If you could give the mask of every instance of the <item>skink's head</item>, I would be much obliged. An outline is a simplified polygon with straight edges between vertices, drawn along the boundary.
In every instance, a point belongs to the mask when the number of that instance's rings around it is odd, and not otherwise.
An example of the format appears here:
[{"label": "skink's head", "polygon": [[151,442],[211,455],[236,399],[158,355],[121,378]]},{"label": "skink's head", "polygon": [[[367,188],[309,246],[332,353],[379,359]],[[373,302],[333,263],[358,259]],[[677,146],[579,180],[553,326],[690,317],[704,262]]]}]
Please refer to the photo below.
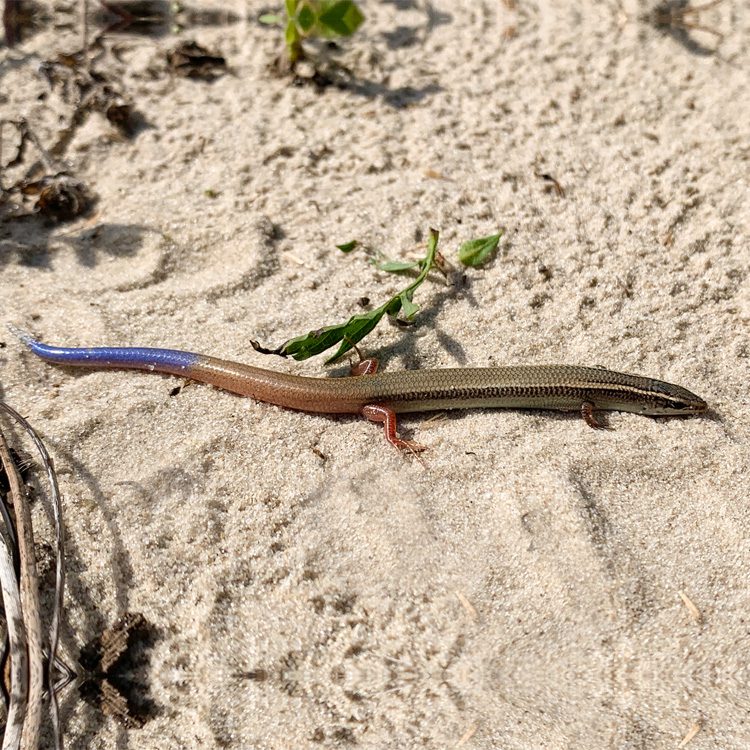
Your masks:
[{"label": "skink's head", "polygon": [[652,415],[686,415],[702,413],[708,408],[707,403],[700,397],[680,386],[660,381],[652,381],[651,388],[651,403],[648,408],[648,413]]}]

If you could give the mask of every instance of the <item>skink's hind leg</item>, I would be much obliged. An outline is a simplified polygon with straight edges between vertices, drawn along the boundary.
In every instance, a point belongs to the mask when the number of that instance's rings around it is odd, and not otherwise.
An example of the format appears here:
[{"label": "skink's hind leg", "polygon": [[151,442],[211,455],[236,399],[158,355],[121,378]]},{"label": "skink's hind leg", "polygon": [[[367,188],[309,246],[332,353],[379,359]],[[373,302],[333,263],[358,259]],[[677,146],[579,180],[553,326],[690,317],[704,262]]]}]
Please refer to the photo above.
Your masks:
[{"label": "skink's hind leg", "polygon": [[379,360],[376,358],[364,358],[360,350],[354,342],[345,337],[345,342],[349,344],[354,350],[359,358],[359,361],[355,364],[350,358],[350,375],[355,376],[374,374],[377,372],[379,365]]},{"label": "skink's hind leg", "polygon": [[[363,407],[361,412],[364,417],[371,421],[383,423],[385,435],[388,442],[400,450],[405,450],[416,453],[426,450],[425,446],[412,441],[403,440],[397,436],[397,420],[395,412],[391,409],[381,404],[371,404]],[[377,372],[379,361],[374,358],[361,359],[357,364],[351,364],[350,371],[353,376],[360,376],[373,374]]]},{"label": "skink's hind leg", "polygon": [[581,414],[586,423],[591,427],[595,429],[611,429],[609,426],[597,419],[594,404],[591,402],[587,401],[582,403],[581,410]]},{"label": "skink's hind leg", "polygon": [[385,436],[388,442],[400,450],[406,450],[416,453],[426,450],[427,447],[412,441],[403,440],[397,436],[397,421],[395,412],[391,409],[381,404],[370,404],[363,407],[361,411],[362,415],[368,420],[385,424],[384,425]]},{"label": "skink's hind leg", "polygon": [[350,365],[350,372],[352,376],[358,376],[372,374],[376,373],[380,362],[374,358],[367,358],[365,359],[361,359],[358,363]]}]

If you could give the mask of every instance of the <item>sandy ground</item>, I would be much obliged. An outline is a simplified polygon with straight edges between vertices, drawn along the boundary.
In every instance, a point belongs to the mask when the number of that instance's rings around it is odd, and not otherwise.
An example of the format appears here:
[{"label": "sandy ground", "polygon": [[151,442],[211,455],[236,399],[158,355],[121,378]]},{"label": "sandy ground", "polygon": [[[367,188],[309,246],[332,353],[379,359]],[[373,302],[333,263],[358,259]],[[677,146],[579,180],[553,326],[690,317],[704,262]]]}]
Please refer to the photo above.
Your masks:
[{"label": "sandy ground", "polygon": [[[410,330],[381,325],[366,342],[387,368],[562,362],[599,365],[679,382],[707,398],[715,412],[706,417],[668,420],[613,413],[610,431],[592,431],[576,415],[479,411],[430,422],[419,416],[403,420],[404,433],[430,446],[423,463],[397,454],[366,421],[297,414],[193,384],[174,393],[176,378],[119,372],[84,373],[45,365],[0,331],[0,394],[43,432],[61,474],[70,550],[65,655],[72,663],[79,647],[128,610],[144,613],[156,641],[135,679],[146,683],[158,714],[140,730],[126,731],[69,693],[63,698],[69,747],[108,748],[675,748],[697,726],[689,750],[750,747],[749,342],[750,9],[745,1],[728,0],[702,13],[699,21],[724,33],[720,43],[705,31],[665,33],[638,18],[653,5],[610,2],[365,0],[366,23],[340,54],[353,75],[343,87],[294,86],[268,72],[280,37],[255,23],[264,2],[220,5],[249,20],[213,26],[194,25],[158,39],[112,33],[98,64],[118,81],[148,124],[130,141],[95,114],[78,130],[61,163],[100,195],[93,215],[71,223],[12,221],[0,225],[0,317],[56,344],[169,346],[307,374],[324,374],[322,360],[294,363],[255,354],[250,338],[272,344],[358,312],[360,297],[379,304],[404,281],[374,270],[362,254],[342,255],[334,245],[356,238],[394,257],[417,258],[432,225],[449,260],[462,241],[507,227],[498,259],[450,287],[430,282],[416,293],[423,312]],[[77,16],[62,14],[17,48],[0,50],[0,117],[27,117],[42,143],[52,143],[71,109],[38,71],[40,61],[81,47]],[[163,54],[181,39],[194,39],[225,56],[231,71],[212,83],[170,75]],[[36,157],[31,149],[20,166],[4,172],[5,185]],[[551,190],[540,174],[556,177],[565,196]],[[701,618],[692,616],[679,592],[695,603]],[[13,154],[5,128],[4,165]]]}]

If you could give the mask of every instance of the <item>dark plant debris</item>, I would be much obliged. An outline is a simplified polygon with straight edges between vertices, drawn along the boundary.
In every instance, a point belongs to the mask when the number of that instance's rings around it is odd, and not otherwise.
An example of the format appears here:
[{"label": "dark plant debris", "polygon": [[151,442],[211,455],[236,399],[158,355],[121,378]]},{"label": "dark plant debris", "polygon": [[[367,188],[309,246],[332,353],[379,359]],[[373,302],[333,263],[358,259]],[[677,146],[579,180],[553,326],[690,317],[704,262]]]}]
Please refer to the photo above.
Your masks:
[{"label": "dark plant debris", "polygon": [[535,176],[543,180],[546,184],[546,188],[548,192],[554,190],[558,197],[563,198],[565,197],[565,192],[558,180],[548,173],[541,173],[535,172]]},{"label": "dark plant debris", "polygon": [[178,29],[197,27],[225,26],[237,23],[241,20],[240,16],[230,11],[189,6],[169,0],[121,0],[114,2],[99,1],[99,7],[93,15],[93,20],[96,25],[103,28],[102,34],[122,33],[155,37],[164,36]]},{"label": "dark plant debris", "polygon": [[150,35],[154,36],[169,32],[173,16],[172,9],[173,4],[167,0],[125,0],[118,2],[108,2],[100,0],[99,5],[93,16],[94,22],[105,29],[105,33],[122,32]]},{"label": "dark plant debris", "polygon": [[101,113],[115,126],[122,136],[129,138],[135,135],[144,123],[144,119],[135,109],[130,101],[119,89],[110,76],[87,65],[85,54],[81,51],[69,54],[59,54],[56,58],[43,62],[39,70],[46,78],[52,89],[59,88],[63,100],[74,108],[69,125],[62,130],[60,138],[50,149],[50,153],[56,156],[62,155],[78,129],[92,113]]},{"label": "dark plant debris", "polygon": [[134,674],[142,671],[149,658],[149,652],[156,639],[155,630],[140,613],[127,613],[81,650],[79,664],[86,672],[79,687],[80,694],[86,701],[114,719],[125,728],[139,728],[156,715],[156,707],[148,694],[148,687],[135,679]]},{"label": "dark plant debris", "polygon": [[201,45],[194,41],[185,41],[167,53],[167,60],[170,68],[175,74],[185,77],[211,82],[225,73],[227,68],[225,58],[219,55],[214,54]]},{"label": "dark plant debris", "polygon": [[96,201],[96,197],[91,193],[85,184],[62,172],[55,175],[48,175],[36,181],[24,183],[21,187],[21,194],[37,196],[35,210],[47,218],[56,221],[69,221],[89,214]]},{"label": "dark plant debris", "polygon": [[33,0],[5,0],[2,18],[6,44],[10,49],[25,41],[51,21],[45,6]]},{"label": "dark plant debris", "polygon": [[[99,0],[98,4],[89,3],[90,11],[87,15],[86,23],[98,31],[92,45],[96,46],[105,37],[116,34],[128,34],[155,38],[168,35],[176,30],[197,27],[212,27],[233,25],[242,20],[242,16],[228,10],[193,7],[170,0],[127,0],[111,1]],[[42,3],[35,0],[5,0],[2,20],[5,34],[5,42],[9,48],[23,43],[37,32],[54,24],[56,28],[71,28],[74,24],[72,10],[58,3],[50,13],[51,3]],[[69,14],[70,20],[61,21],[61,14]]]},{"label": "dark plant debris", "polygon": [[658,30],[668,34],[691,52],[704,55],[713,54],[716,50],[699,43],[691,36],[691,32],[700,32],[712,35],[720,45],[724,35],[720,31],[702,24],[700,18],[701,13],[724,2],[724,0],[710,0],[698,5],[690,6],[688,0],[664,0],[649,12],[640,16],[641,20],[649,24]]},{"label": "dark plant debris", "polygon": [[[27,455],[18,451],[11,445],[9,452],[14,463],[22,480],[25,484],[28,479],[30,473],[30,469],[33,465],[33,460]],[[10,491],[10,485],[4,468],[0,462],[0,499]]]}]

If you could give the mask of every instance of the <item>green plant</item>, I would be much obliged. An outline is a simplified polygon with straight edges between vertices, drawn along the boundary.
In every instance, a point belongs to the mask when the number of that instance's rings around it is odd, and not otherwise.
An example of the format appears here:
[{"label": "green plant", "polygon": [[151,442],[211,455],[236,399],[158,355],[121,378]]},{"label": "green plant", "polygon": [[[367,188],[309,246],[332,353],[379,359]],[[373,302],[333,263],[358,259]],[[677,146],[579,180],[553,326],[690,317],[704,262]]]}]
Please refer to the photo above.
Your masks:
[{"label": "green plant", "polygon": [[[372,258],[373,264],[380,270],[395,273],[417,273],[414,281],[374,310],[355,315],[345,322],[324,327],[289,340],[276,349],[268,349],[253,341],[252,346],[261,353],[289,356],[301,360],[317,355],[339,343],[336,353],[327,360],[326,364],[335,363],[376,327],[384,315],[407,324],[412,322],[420,307],[412,301],[414,293],[433,269],[443,270],[447,264],[438,251],[439,232],[430,228],[427,244],[427,254],[420,260],[409,262],[388,259],[381,255]],[[464,265],[479,266],[488,260],[495,252],[504,229],[497,234],[464,243],[459,250],[459,259]],[[358,248],[360,243],[353,240],[336,246],[343,252],[348,253]]]},{"label": "green plant", "polygon": [[290,63],[293,65],[304,56],[302,43],[305,38],[317,36],[327,37],[350,36],[357,30],[364,20],[364,16],[354,0],[285,0],[285,15],[269,14],[261,16],[259,20],[263,23],[274,25],[283,25],[285,29],[285,39]]}]

